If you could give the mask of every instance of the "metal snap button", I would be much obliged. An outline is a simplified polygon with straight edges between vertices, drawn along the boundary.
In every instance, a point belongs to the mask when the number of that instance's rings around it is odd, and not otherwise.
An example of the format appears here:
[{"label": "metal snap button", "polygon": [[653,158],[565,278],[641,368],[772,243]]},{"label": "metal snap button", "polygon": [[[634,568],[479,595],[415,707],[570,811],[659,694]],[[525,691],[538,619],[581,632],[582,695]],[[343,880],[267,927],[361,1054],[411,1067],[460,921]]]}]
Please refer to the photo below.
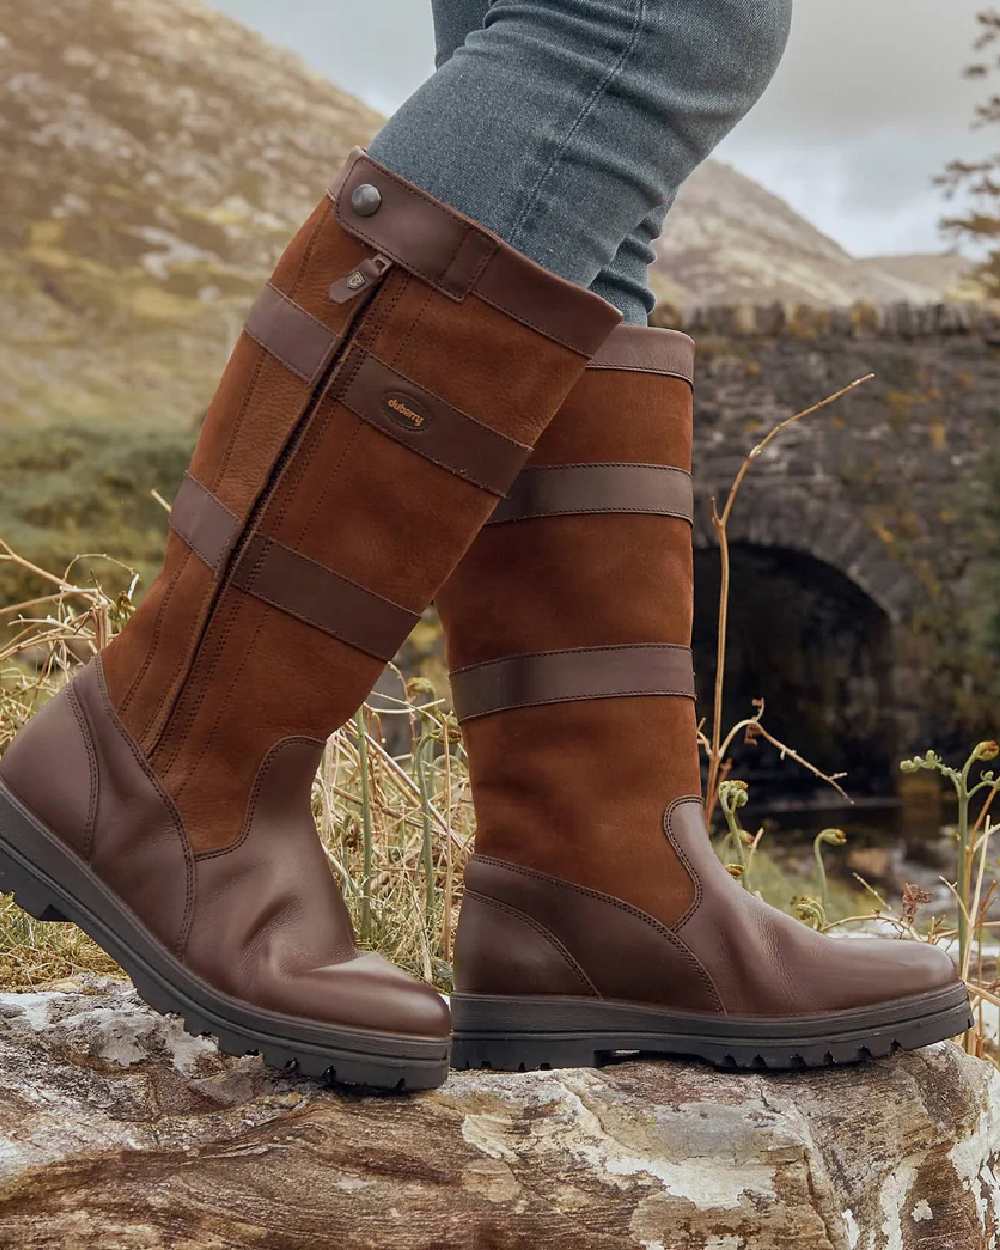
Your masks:
[{"label": "metal snap button", "polygon": [[351,200],[352,208],[357,215],[364,217],[371,216],[377,212],[382,203],[382,195],[374,185],[365,183],[357,186],[352,193]]}]

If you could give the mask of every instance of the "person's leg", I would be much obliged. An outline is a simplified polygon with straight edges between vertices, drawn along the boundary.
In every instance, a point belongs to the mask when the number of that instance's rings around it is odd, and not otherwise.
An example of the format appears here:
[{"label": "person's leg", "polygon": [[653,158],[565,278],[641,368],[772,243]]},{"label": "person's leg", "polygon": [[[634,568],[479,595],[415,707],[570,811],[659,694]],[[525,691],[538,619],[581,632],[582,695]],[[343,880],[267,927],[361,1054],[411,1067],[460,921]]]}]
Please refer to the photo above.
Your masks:
[{"label": "person's leg", "polygon": [[[628,321],[642,325],[655,302],[646,278],[663,219],[680,185],[756,101],[774,72],[787,38],[792,0],[681,0],[494,0],[433,0],[438,71],[377,137],[372,151],[390,165],[491,226],[540,261],[574,281],[585,282],[620,309]],[[417,149],[411,139],[432,114],[449,138],[445,152]],[[485,169],[474,159],[487,132],[494,161]]]},{"label": "person's leg", "polygon": [[432,0],[432,7],[435,43],[435,64],[438,69],[445,64],[462,44],[470,33],[483,27],[493,0]]}]

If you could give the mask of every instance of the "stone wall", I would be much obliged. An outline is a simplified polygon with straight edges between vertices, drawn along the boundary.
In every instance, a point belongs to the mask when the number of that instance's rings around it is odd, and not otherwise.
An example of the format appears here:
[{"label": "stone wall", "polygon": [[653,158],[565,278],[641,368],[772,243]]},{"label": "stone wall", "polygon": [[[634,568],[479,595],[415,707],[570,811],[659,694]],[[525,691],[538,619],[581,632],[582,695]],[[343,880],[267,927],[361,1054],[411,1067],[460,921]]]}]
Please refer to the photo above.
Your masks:
[{"label": "stone wall", "polygon": [[[797,552],[834,597],[841,577],[876,604],[889,632],[876,668],[889,670],[884,682],[868,683],[868,695],[890,704],[879,710],[894,732],[893,748],[903,753],[933,744],[957,750],[967,739],[998,731],[1000,604],[1000,314],[986,307],[951,305],[819,309],[774,305],[707,308],[679,317],[667,307],[657,311],[655,322],[685,329],[698,340],[696,467],[698,500],[697,545],[712,547],[711,498],[723,497],[744,455],[777,421],[872,371],[875,377],[836,405],[789,428],[750,472],[729,529],[736,563],[768,553]],[[827,656],[817,651],[809,679],[814,687],[825,684],[831,705],[849,708],[851,676],[859,662],[838,654],[834,635]],[[769,612],[769,578],[743,585],[735,616],[751,620]]]}]

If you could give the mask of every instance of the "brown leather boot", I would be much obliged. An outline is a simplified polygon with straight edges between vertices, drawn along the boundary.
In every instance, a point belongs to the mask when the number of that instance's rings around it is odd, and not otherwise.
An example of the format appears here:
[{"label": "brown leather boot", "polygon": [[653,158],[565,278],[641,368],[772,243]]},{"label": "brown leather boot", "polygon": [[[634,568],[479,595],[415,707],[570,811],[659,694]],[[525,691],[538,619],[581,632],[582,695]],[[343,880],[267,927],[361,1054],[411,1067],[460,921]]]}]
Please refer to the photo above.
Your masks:
[{"label": "brown leather boot", "polygon": [[521,468],[532,446],[620,315],[602,300],[546,272],[498,239],[357,152],[279,262],[234,350],[171,514],[171,532],[162,571],[124,632],[27,726],[0,763],[0,886],[40,919],[73,919],[126,968],[149,1003],[182,1015],[191,1030],[213,1032],[232,1054],[259,1050],[267,1061],[370,1086],[437,1085],[447,1071],[449,1016],[441,997],[371,953],[360,953],[310,813],[310,787],[326,738],[353,713]]},{"label": "brown leather boot", "polygon": [[463,724],[478,820],[477,854],[469,864],[455,955],[457,993],[452,997],[455,1065],[509,1069],[591,1065],[608,1052],[637,1051],[699,1056],[720,1065],[771,1067],[820,1066],[922,1045],[960,1032],[970,1024],[967,996],[947,953],[918,943],[889,940],[834,940],[761,903],[732,879],[715,856],[706,833],[701,799],[690,641],[692,618],[692,342],[678,333],[624,327],[614,332],[539,443],[532,461],[437,599],[447,635],[456,711]]}]

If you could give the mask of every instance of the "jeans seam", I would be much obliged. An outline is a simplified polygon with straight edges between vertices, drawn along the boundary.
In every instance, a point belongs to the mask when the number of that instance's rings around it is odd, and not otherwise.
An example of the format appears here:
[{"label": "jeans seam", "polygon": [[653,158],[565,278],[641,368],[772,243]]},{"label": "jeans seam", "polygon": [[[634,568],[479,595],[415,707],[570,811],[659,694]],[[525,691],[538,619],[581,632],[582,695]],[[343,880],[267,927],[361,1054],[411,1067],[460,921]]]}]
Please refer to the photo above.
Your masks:
[{"label": "jeans seam", "polygon": [[637,0],[632,31],[628,43],[614,64],[607,71],[583,105],[549,163],[536,181],[521,211],[510,229],[510,244],[516,248],[525,222],[537,200],[542,188],[566,152],[572,140],[582,124],[592,112],[599,99],[603,97],[612,83],[619,77],[625,65],[637,46],[646,10],[645,0]]}]

